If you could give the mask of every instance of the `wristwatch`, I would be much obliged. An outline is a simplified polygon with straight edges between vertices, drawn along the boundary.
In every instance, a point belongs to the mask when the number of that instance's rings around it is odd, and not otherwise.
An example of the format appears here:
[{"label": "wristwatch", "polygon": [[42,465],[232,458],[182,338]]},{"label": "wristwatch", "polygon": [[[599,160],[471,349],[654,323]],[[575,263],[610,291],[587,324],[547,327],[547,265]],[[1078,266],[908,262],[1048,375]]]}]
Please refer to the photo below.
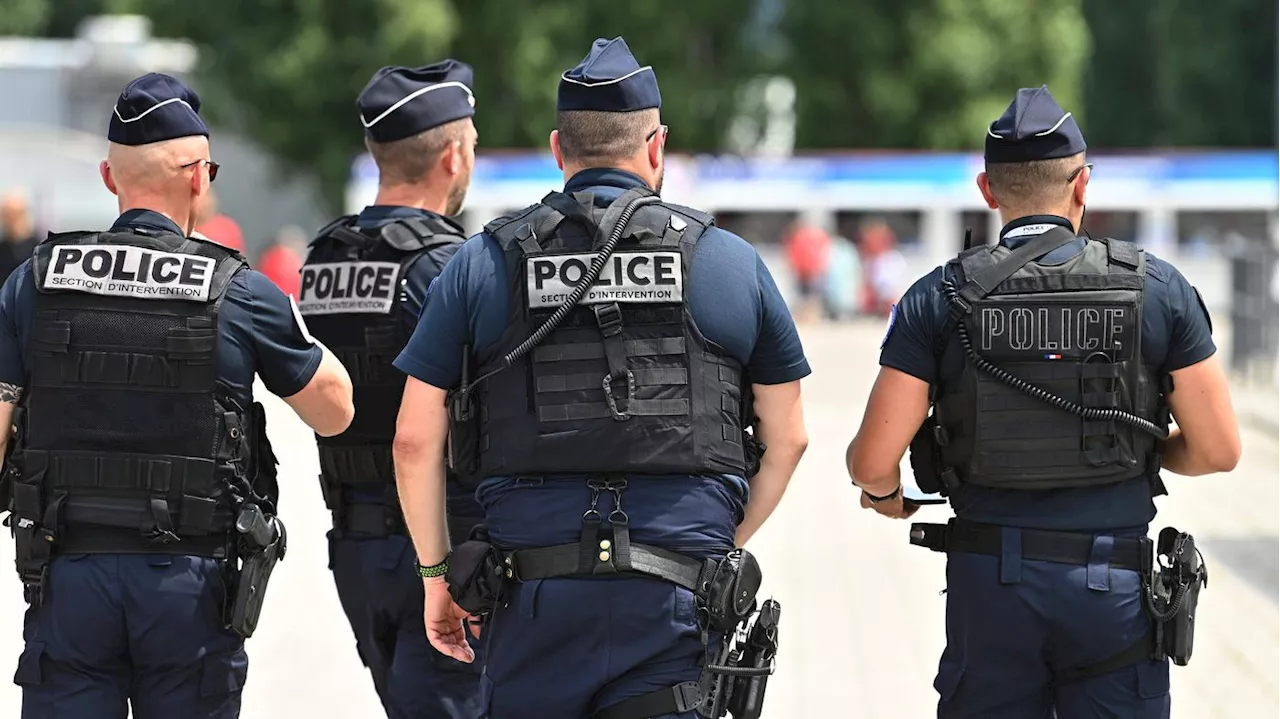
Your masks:
[{"label": "wristwatch", "polygon": [[450,553],[443,561],[437,564],[429,566],[425,566],[419,563],[415,562],[417,574],[423,578],[432,578],[445,576],[449,570],[449,563]]},{"label": "wristwatch", "polygon": [[902,493],[902,486],[900,483],[891,494],[884,496],[877,496],[872,494],[864,489],[863,491],[870,502],[874,504],[895,499]]}]

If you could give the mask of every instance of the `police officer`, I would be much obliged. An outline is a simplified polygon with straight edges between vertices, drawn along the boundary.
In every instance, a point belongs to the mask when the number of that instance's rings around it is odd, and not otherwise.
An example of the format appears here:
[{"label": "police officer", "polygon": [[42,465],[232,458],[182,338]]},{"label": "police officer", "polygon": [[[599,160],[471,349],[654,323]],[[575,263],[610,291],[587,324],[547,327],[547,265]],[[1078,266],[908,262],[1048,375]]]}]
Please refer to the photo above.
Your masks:
[{"label": "police officer", "polygon": [[[973,248],[916,282],[896,306],[882,349],[879,372],[858,434],[849,447],[848,470],[862,492],[862,505],[890,517],[908,517],[917,507],[904,506],[898,467],[910,443],[919,482],[938,482],[957,516],[945,532],[937,525],[913,526],[913,542],[948,552],[947,644],[935,683],[941,717],[1165,717],[1169,711],[1167,660],[1152,660],[1152,625],[1140,597],[1141,542],[1155,513],[1152,497],[1163,492],[1159,469],[1191,476],[1232,470],[1241,447],[1224,374],[1215,355],[1209,316],[1192,285],[1171,265],[1126,242],[1077,238],[1092,168],[1076,121],[1041,87],[1020,90],[1006,112],[985,133],[985,171],[976,178],[983,197],[1005,222],[997,246]],[[1170,410],[1178,425],[1162,442]]]},{"label": "police officer", "polygon": [[270,514],[275,497],[275,462],[265,436],[264,413],[251,397],[254,373],[316,431],[329,436],[345,430],[353,414],[349,377],[338,360],[310,338],[288,299],[239,255],[208,241],[189,239],[193,207],[217,175],[197,95],[172,77],[148,73],[125,86],[111,114],[103,182],[119,198],[120,217],[108,231],[52,234],[2,287],[0,305],[0,425],[17,432],[4,438],[19,573],[30,605],[15,680],[23,689],[22,717],[126,717],[148,718],[237,716],[248,667],[242,639],[224,612],[236,587],[237,540],[231,523],[247,504]]},{"label": "police officer", "polygon": [[[798,381],[810,371],[789,313],[760,257],[744,240],[718,228],[706,213],[660,201],[667,129],[659,120],[659,87],[652,67],[639,65],[622,38],[596,40],[585,60],[561,76],[551,149],[566,178],[564,191],[495,222],[466,242],[435,284],[423,319],[395,365],[410,375],[397,425],[395,460],[400,496],[425,582],[428,636],[440,651],[470,662],[460,610],[443,580],[450,552],[444,518],[446,391],[468,382],[478,426],[457,422],[451,442],[455,465],[470,445],[484,480],[477,491],[493,542],[511,562],[513,580],[489,624],[481,709],[488,717],[693,717],[689,685],[698,681],[704,651],[692,592],[652,566],[654,556],[665,551],[672,567],[698,566],[746,542],[775,508],[807,443]],[[768,446],[758,472],[748,485],[751,440],[745,429],[755,415],[757,439]],[[605,251],[612,235],[617,243],[596,280],[586,275],[592,256]],[[559,328],[526,341],[559,310]],[[571,312],[565,296],[589,288]]]},{"label": "police officer", "polygon": [[[469,719],[478,715],[479,668],[442,655],[428,644],[423,623],[423,594],[396,494],[391,445],[405,377],[391,365],[417,323],[429,287],[465,238],[462,228],[448,217],[460,211],[472,171],[476,138],[471,67],[451,59],[423,67],[386,67],[377,72],[356,100],[369,149],[379,169],[379,189],[374,204],[325,227],[314,242],[302,272],[299,306],[315,336],[334,349],[352,375],[357,411],[353,425],[341,435],[319,439],[322,489],[334,523],[330,534],[331,564],[342,605],[356,636],[358,651],[369,671],[389,717],[453,717]],[[460,542],[483,515],[473,496],[450,482],[449,521]]]}]

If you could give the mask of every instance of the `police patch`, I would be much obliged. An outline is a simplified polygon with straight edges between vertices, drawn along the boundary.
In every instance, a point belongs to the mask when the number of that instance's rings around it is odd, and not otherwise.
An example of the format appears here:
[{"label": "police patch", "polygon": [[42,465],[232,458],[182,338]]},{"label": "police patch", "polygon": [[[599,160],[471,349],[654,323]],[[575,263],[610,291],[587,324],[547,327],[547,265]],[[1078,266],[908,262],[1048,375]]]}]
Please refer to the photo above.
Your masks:
[{"label": "police patch", "polygon": [[298,307],[302,315],[339,314],[343,313],[384,314],[390,312],[395,296],[399,264],[391,262],[341,262],[311,264],[303,267]]},{"label": "police patch", "polygon": [[107,296],[148,299],[208,302],[216,261],[208,257],[164,252],[129,245],[63,246],[54,247],[51,261],[43,280],[44,289],[68,290]]},{"label": "police patch", "polygon": [[880,349],[884,349],[894,329],[898,313],[896,302],[891,307],[890,313],[885,333],[881,343],[880,344]]},{"label": "police patch", "polygon": [[[680,252],[618,252],[609,257],[599,276],[579,304],[618,303],[674,303],[683,301],[683,273]],[[534,257],[526,262],[528,307],[532,309],[554,307],[563,303],[586,274],[596,253]]]}]

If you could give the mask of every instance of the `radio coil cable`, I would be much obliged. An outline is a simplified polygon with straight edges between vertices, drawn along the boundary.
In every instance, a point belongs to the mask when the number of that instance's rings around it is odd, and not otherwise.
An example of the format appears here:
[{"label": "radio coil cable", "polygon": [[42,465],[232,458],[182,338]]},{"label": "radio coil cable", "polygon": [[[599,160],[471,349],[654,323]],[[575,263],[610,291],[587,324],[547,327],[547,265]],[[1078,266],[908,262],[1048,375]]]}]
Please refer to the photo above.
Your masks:
[{"label": "radio coil cable", "polygon": [[620,213],[617,221],[609,236],[592,260],[590,266],[569,295],[546,321],[541,325],[523,342],[503,357],[501,364],[460,389],[461,396],[464,400],[472,389],[488,378],[510,367],[530,352],[559,326],[595,283],[614,251],[633,213],[642,206],[661,201],[657,195],[646,195],[631,200]]},{"label": "radio coil cable", "polygon": [[959,296],[958,290],[951,281],[943,281],[942,292],[952,307],[962,315],[954,324],[965,352],[977,368],[989,374],[1002,383],[1027,395],[1084,419],[1092,421],[1116,421],[1129,425],[1163,440],[1168,439],[1169,431],[1148,420],[1119,409],[1111,408],[1084,407],[1032,384],[1015,376],[979,355],[973,347],[963,318],[969,311],[968,305]]}]

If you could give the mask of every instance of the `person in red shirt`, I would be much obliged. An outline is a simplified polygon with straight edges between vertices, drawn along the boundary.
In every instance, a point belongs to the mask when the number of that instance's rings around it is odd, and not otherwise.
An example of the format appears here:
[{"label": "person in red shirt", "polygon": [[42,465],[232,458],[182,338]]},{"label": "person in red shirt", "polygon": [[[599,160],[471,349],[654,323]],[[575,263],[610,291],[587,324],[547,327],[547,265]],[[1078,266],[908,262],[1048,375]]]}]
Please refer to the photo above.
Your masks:
[{"label": "person in red shirt", "polygon": [[788,262],[796,279],[800,295],[800,304],[798,316],[807,319],[816,315],[817,311],[816,305],[829,264],[831,252],[831,238],[822,228],[807,222],[798,222],[789,232],[784,241]]},{"label": "person in red shirt", "polygon": [[211,240],[223,246],[236,251],[242,254],[246,254],[246,246],[243,234],[237,223],[230,217],[224,214],[219,214],[216,197],[211,191],[201,203],[197,210],[197,218],[193,236]]},{"label": "person in red shirt", "polygon": [[306,244],[305,236],[298,227],[285,227],[279,234],[273,243],[259,258],[257,269],[274,282],[283,292],[296,300],[300,292],[300,271],[302,267]]}]

